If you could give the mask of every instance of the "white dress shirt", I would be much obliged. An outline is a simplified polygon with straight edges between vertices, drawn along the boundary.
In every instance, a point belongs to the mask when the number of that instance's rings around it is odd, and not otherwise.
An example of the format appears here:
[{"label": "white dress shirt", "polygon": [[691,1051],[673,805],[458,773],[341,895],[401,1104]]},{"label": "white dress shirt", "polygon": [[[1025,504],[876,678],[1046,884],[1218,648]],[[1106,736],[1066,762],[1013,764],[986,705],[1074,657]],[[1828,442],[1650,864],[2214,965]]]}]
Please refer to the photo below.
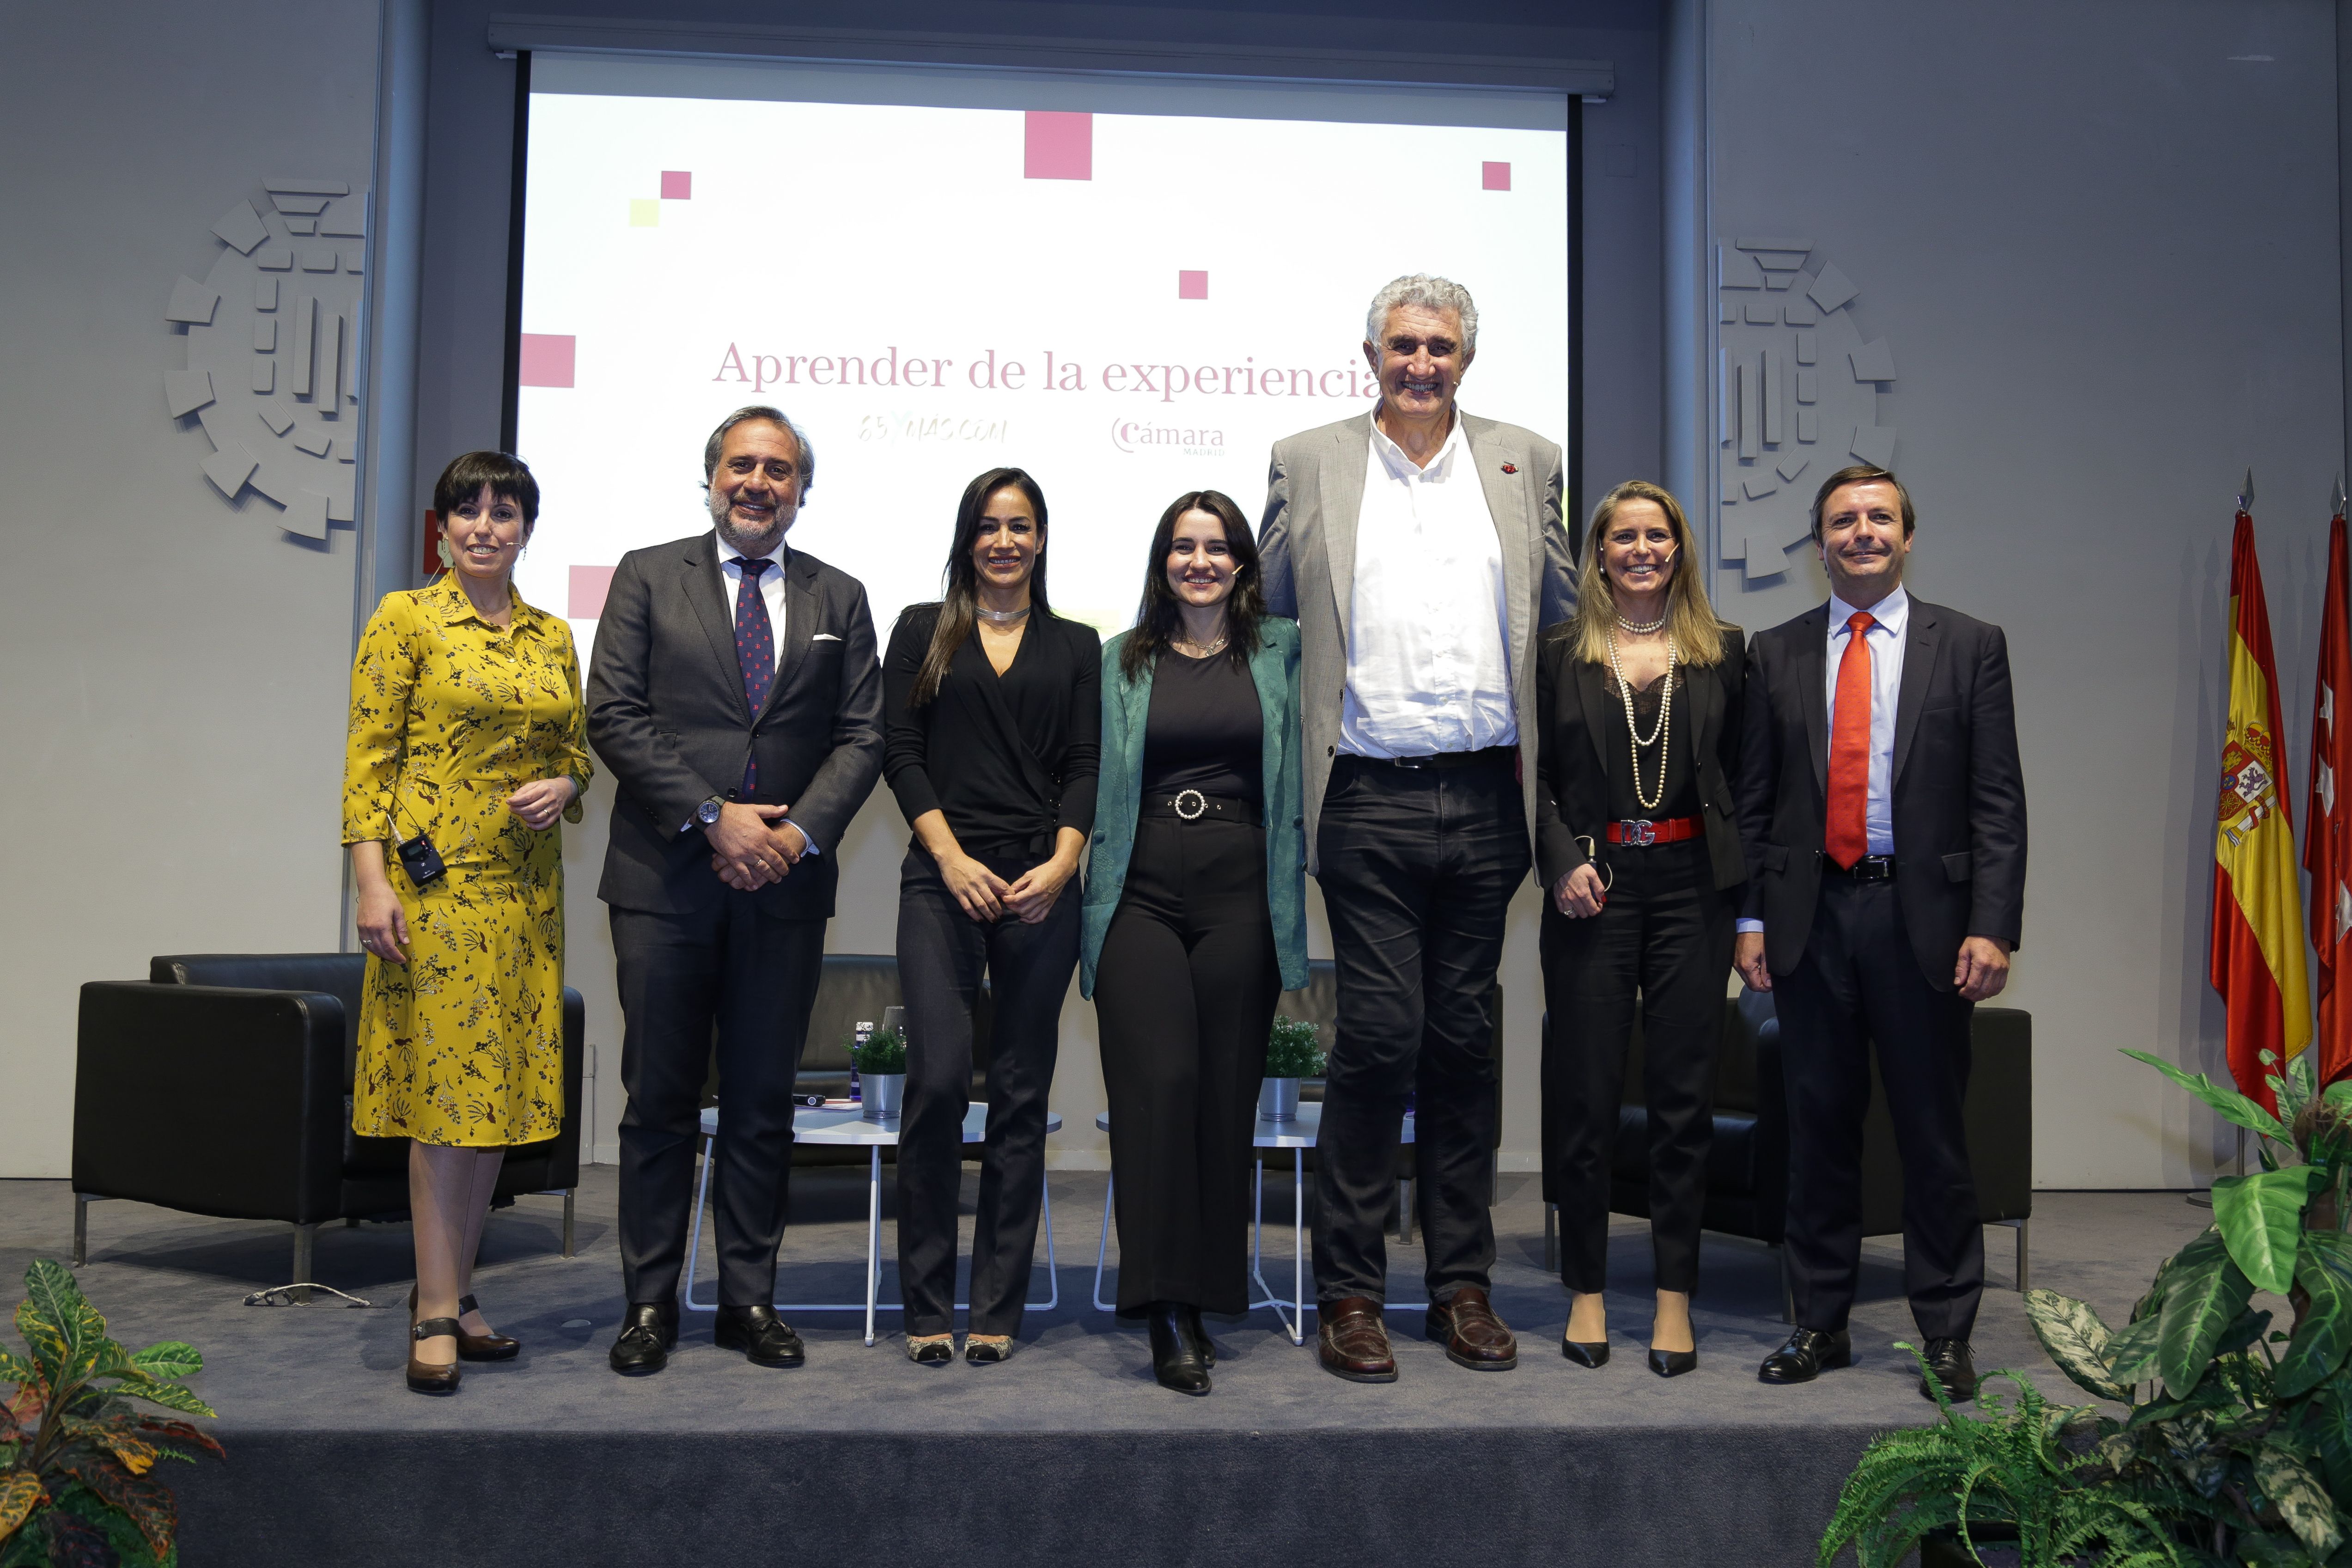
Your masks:
[{"label": "white dress shirt", "polygon": [[[1866,633],[1872,676],[1870,751],[1865,810],[1865,846],[1869,855],[1886,856],[1894,854],[1891,805],[1893,756],[1902,671],[1907,638],[1908,597],[1899,584],[1868,612],[1874,619]],[[1825,699],[1830,744],[1834,745],[1838,680],[1850,634],[1847,625],[1856,609],[1832,594],[1829,606],[1825,665]],[[1761,921],[1744,918],[1737,923],[1740,931],[1763,931]]]},{"label": "white dress shirt", "polygon": [[[763,557],[774,564],[760,574],[758,587],[771,623],[772,648],[780,669],[785,633],[787,594],[785,580],[789,557],[789,548],[781,538],[777,548]],[[744,554],[726,541],[723,535],[714,534],[718,542],[721,595],[732,625],[742,577]],[[795,822],[791,824],[803,842],[805,854],[821,854],[812,837]],[[691,818],[681,831],[691,831],[699,822]]]},{"label": "white dress shirt", "polygon": [[1446,441],[1425,468],[1417,465],[1373,423],[1363,499],[1359,514],[1339,752],[1373,758],[1419,756],[1512,745],[1518,742],[1507,649],[1507,610],[1501,544],[1458,414]]}]

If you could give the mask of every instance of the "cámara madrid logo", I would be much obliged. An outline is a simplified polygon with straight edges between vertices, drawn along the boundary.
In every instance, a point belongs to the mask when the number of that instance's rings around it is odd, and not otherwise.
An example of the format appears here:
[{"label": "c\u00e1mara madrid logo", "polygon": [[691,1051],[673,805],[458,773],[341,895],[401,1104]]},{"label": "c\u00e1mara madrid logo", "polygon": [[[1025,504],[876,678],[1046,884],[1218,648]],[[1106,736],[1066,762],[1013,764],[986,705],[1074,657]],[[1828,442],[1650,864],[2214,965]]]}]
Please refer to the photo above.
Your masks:
[{"label": "c\u00e1mara madrid logo", "polygon": [[1206,458],[1225,456],[1224,431],[1217,429],[1162,426],[1123,416],[1113,419],[1109,432],[1114,447],[1123,452]]}]

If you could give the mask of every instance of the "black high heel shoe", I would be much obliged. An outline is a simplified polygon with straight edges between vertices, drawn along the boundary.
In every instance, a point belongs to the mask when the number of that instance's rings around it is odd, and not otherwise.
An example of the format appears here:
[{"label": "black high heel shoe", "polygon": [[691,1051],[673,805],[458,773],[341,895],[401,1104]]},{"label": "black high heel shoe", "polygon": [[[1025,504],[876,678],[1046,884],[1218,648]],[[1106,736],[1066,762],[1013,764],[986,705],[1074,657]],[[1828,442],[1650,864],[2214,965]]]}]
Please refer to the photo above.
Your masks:
[{"label": "black high heel shoe", "polygon": [[[473,1335],[460,1328],[455,1331],[460,1360],[478,1363],[510,1360],[518,1356],[521,1346],[518,1340],[499,1334]],[[458,1299],[459,1318],[467,1313],[479,1311],[478,1299],[470,1293]],[[417,1309],[418,1289],[413,1284],[406,1301],[413,1317]]]},{"label": "black high heel shoe", "polygon": [[1662,1378],[1670,1378],[1695,1371],[1699,1363],[1696,1349],[1685,1352],[1661,1350],[1654,1347],[1648,1351],[1648,1363],[1650,1370]]},{"label": "black high heel shoe", "polygon": [[1212,1390],[1208,1370],[1200,1351],[1184,1327],[1184,1309],[1171,1302],[1154,1302],[1149,1310],[1149,1326],[1154,1373],[1160,1385],[1188,1395],[1205,1395]]},{"label": "black high heel shoe", "polygon": [[[460,1366],[455,1362],[446,1364],[426,1363],[416,1359],[412,1349],[405,1366],[405,1384],[412,1391],[430,1394],[451,1394],[457,1391],[462,1376]],[[412,1347],[426,1339],[444,1336],[457,1337],[461,1332],[455,1319],[438,1318],[421,1321],[411,1321]]]},{"label": "black high heel shoe", "polygon": [[1202,1325],[1199,1307],[1187,1304],[1181,1308],[1181,1321],[1186,1333],[1200,1355],[1204,1366],[1213,1369],[1216,1362],[1215,1348]]}]

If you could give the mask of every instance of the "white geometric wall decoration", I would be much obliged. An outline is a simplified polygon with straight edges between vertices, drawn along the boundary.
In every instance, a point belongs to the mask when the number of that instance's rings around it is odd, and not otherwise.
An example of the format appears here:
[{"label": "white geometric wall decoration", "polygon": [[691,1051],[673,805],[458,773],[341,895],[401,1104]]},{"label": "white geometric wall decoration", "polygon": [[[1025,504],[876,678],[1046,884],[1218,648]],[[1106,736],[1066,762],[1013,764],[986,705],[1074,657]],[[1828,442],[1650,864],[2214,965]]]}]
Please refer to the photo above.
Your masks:
[{"label": "white geometric wall decoration", "polygon": [[323,541],[331,524],[354,521],[359,371],[367,195],[344,182],[275,176],[261,182],[262,199],[237,201],[210,229],[222,247],[204,281],[181,277],[172,289],[164,316],[186,331],[186,366],[163,373],[164,404],[171,418],[199,424],[213,447],[201,470],[226,502],[236,502],[247,488],[275,505],[268,520],[289,532]]},{"label": "white geometric wall decoration", "polygon": [[1739,563],[1748,583],[1785,572],[1788,550],[1808,539],[1811,498],[1822,478],[1857,458],[1893,468],[1897,431],[1878,422],[1878,392],[1896,378],[1894,349],[1884,337],[1865,342],[1847,308],[1862,290],[1806,238],[1745,237],[1717,246],[1718,344],[1719,553],[1724,563]]}]

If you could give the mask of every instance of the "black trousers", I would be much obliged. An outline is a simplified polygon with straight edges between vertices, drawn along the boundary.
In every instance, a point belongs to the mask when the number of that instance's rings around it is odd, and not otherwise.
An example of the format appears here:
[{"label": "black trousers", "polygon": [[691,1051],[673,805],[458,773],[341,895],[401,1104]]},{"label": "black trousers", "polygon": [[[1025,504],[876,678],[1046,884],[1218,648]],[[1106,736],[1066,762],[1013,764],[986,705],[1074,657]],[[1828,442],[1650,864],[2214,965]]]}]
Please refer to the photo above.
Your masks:
[{"label": "black trousers", "polygon": [[1248,1308],[1247,1250],[1255,1105],[1280,979],[1268,907],[1264,827],[1249,822],[1146,816],[1140,820],[1121,900],[1103,942],[1096,984],[1102,1068],[1111,1116],[1110,1140],[1119,1240],[1118,1307],[1129,1314],[1162,1300],[1232,1314]]},{"label": "black trousers", "polygon": [[700,1104],[716,1027],[721,1113],[711,1186],[720,1303],[733,1307],[772,1303],[777,1255],[784,1227],[795,1108],[792,1097],[822,967],[824,921],[772,919],[761,913],[751,897],[730,889],[699,910],[673,915],[613,907],[610,921],[625,1029],[621,1071],[627,1100],[619,1128],[619,1235],[628,1302],[667,1302],[682,1274],[690,1213]]},{"label": "black trousers", "polygon": [[1649,1131],[1650,1206],[1655,1288],[1684,1292],[1695,1290],[1712,1122],[1712,1095],[1737,911],[1730,895],[1717,890],[1704,838],[1648,847],[1603,845],[1609,891],[1600,914],[1577,920],[1562,916],[1546,897],[1541,932],[1541,957],[1550,1027],[1542,1064],[1544,1103],[1550,1108],[1551,1143],[1543,1151],[1560,1213],[1562,1281],[1578,1293],[1604,1289],[1612,1155],[1618,1133],[1623,1074],[1638,1004],[1643,1033],[1643,1094]]},{"label": "black trousers", "polygon": [[1867,1052],[1874,1048],[1903,1170],[1906,1287],[1922,1335],[1968,1339],[1977,1313],[1983,1280],[1982,1235],[1963,1121],[1973,1004],[1927,984],[1915,955],[1893,881],[1862,882],[1827,874],[1803,957],[1791,973],[1773,976],[1789,1110],[1790,1168],[1786,1243],[1796,1323],[1823,1332],[1845,1328],[1859,1268],[1861,1133],[1872,1088]]},{"label": "black trousers", "polygon": [[1410,768],[1339,757],[1318,824],[1318,861],[1338,973],[1338,1024],[1318,1142],[1319,1218],[1313,1245],[1318,1300],[1386,1299],[1385,1220],[1392,1190],[1392,1161],[1409,1091],[1416,1100],[1415,1164],[1431,1300],[1446,1301],[1462,1287],[1489,1288],[1494,1249],[1489,1198],[1498,1108],[1489,1003],[1503,945],[1507,902],[1531,864],[1524,806],[1507,756],[1494,765]]},{"label": "black trousers", "polygon": [[[1048,1095],[1057,1058],[1059,1015],[1077,960],[1081,890],[1073,878],[1045,921],[1031,926],[1010,915],[990,923],[976,922],[955,902],[929,855],[916,846],[903,863],[896,953],[908,1022],[908,1079],[897,1158],[898,1265],[908,1333],[930,1335],[952,1330],[962,1151],[961,1130],[970,1100],[973,1049],[972,1013],[983,968],[992,982],[992,1018],[986,1124],[972,1250],[969,1330],[984,1334],[1017,1334],[1023,1321],[1040,1213]],[[1009,882],[1036,863],[990,862]]]}]

